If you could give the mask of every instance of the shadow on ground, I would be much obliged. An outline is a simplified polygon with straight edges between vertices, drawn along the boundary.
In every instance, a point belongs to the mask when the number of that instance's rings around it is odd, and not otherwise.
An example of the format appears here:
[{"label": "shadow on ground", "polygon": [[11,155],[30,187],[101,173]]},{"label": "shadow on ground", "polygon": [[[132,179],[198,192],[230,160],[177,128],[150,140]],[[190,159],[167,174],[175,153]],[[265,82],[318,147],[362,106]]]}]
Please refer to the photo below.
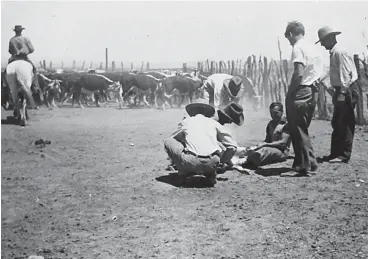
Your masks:
[{"label": "shadow on ground", "polygon": [[[176,187],[189,188],[206,188],[213,187],[213,185],[204,177],[200,177],[196,176],[187,178],[184,183],[182,183],[178,174],[179,173],[170,173],[167,175],[160,176],[155,178],[157,181],[169,184]],[[225,181],[229,179],[225,178],[220,178],[220,177],[216,179],[219,181]]]},{"label": "shadow on ground", "polygon": [[275,176],[279,175],[283,173],[292,171],[292,169],[287,167],[282,167],[278,168],[268,168],[262,169],[264,168],[260,168],[256,170],[255,169],[255,173],[266,177],[271,176]]},{"label": "shadow on ground", "polygon": [[16,119],[12,116],[7,116],[7,118],[5,119],[1,119],[1,124],[8,125],[19,125],[20,123],[21,122],[17,119]]}]

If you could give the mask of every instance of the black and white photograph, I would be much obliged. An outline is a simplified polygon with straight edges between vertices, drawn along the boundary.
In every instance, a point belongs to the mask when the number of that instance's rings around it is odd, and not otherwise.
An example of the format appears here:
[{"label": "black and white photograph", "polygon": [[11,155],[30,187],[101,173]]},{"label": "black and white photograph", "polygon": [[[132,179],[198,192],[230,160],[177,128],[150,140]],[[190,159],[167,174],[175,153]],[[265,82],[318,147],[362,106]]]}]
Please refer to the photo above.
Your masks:
[{"label": "black and white photograph", "polygon": [[1,3],[1,259],[88,259],[97,258],[222,259],[259,258],[302,259],[333,259],[368,258],[368,1],[101,1],[66,0],[28,1],[6,0]]}]

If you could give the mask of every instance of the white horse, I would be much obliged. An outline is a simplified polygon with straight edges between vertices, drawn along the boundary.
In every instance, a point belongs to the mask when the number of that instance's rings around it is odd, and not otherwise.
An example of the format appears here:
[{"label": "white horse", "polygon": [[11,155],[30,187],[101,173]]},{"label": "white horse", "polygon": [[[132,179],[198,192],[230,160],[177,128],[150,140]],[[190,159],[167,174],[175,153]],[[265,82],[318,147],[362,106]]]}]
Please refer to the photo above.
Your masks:
[{"label": "white horse", "polygon": [[7,65],[6,72],[6,79],[9,86],[11,92],[14,109],[14,116],[16,119],[20,119],[20,126],[25,126],[28,115],[26,110],[27,100],[28,99],[32,107],[37,107],[32,96],[31,87],[33,80],[33,67],[29,62],[21,60],[16,60]]}]

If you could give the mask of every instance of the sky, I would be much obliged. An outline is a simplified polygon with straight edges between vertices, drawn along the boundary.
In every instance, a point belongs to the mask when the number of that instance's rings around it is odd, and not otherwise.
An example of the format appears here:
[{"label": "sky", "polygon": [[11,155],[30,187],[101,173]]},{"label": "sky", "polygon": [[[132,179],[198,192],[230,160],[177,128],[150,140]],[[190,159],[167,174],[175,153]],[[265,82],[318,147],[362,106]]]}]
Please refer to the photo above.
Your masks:
[{"label": "sky", "polygon": [[[75,59],[78,67],[85,59],[87,67],[92,61],[94,67],[105,61],[105,47],[109,52],[109,62],[114,60],[118,69],[122,60],[127,68],[132,61],[137,68],[143,62],[149,61],[152,67],[180,66],[184,62],[191,64],[208,59],[217,61],[221,60],[244,59],[250,55],[262,55],[272,58],[279,59],[277,40],[279,36],[283,58],[290,59],[291,47],[283,35],[288,21],[298,20],[304,24],[306,31],[306,40],[314,43],[317,39],[317,32],[320,27],[327,25],[343,32],[337,39],[352,53],[367,52],[368,38],[368,1],[356,2],[349,1],[343,2],[328,1],[292,2],[269,1],[259,2],[204,2],[194,1],[180,2],[176,1],[156,2],[97,1],[93,2],[80,1],[1,1],[1,53],[2,63],[9,58],[8,47],[9,40],[15,33],[11,30],[17,23],[26,28],[22,34],[30,38],[36,51],[28,57],[35,62],[45,59],[57,67],[63,61],[65,66],[70,66]],[[328,60],[328,52],[319,45],[318,49],[325,60]]]}]

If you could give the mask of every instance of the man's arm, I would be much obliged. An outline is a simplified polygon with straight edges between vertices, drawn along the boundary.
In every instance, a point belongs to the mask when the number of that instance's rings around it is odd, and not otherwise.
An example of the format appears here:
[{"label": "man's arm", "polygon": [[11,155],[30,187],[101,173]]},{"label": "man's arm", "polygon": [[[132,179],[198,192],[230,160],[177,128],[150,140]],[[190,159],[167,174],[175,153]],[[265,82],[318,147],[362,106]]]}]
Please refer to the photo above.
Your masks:
[{"label": "man's arm", "polygon": [[290,137],[289,133],[283,132],[281,136],[281,140],[276,141],[269,143],[264,143],[256,148],[255,150],[257,150],[263,147],[273,147],[278,148],[282,150],[286,148]]},{"label": "man's arm", "polygon": [[294,96],[296,93],[301,82],[304,71],[304,66],[302,63],[298,62],[294,62],[294,71],[292,77],[291,82],[288,89],[287,96],[290,97]]},{"label": "man's arm", "polygon": [[184,120],[178,124],[178,128],[169,136],[175,138],[177,141],[182,142],[184,140],[185,136],[183,130],[183,125],[184,127],[185,120]]},{"label": "man's arm", "polygon": [[219,142],[226,147],[225,151],[222,155],[220,159],[220,163],[229,164],[227,165],[232,166],[231,160],[234,155],[236,152],[237,148],[237,144],[236,142],[231,135],[231,133],[224,127],[222,126],[217,128],[217,137]]},{"label": "man's arm", "polygon": [[34,52],[34,48],[31,42],[27,37],[26,39],[29,51],[29,55],[30,54]]},{"label": "man's arm", "polygon": [[17,52],[15,47],[12,41],[10,39],[9,43],[9,47],[8,51],[11,55],[15,55],[19,53],[15,53]]}]

